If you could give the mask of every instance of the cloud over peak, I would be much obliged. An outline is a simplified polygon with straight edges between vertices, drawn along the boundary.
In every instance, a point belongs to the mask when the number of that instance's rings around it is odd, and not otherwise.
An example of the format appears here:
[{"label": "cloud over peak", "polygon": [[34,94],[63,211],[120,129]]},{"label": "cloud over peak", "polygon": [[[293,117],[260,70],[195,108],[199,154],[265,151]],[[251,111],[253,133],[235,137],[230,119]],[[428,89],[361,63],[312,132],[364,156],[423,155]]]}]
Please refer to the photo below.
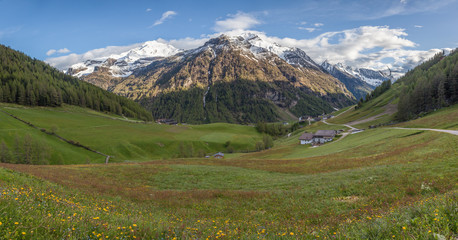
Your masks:
[{"label": "cloud over peak", "polygon": [[61,48],[63,49],[59,49],[57,50],[55,49],[51,49],[46,52],[46,55],[49,56],[53,55],[54,54],[59,53],[63,54],[71,52],[70,50],[66,48]]},{"label": "cloud over peak", "polygon": [[234,30],[246,30],[262,23],[256,18],[252,15],[247,13],[241,12],[236,13],[238,14],[229,14],[227,19],[221,20],[216,21],[215,25],[213,29],[218,32],[224,32]]},{"label": "cloud over peak", "polygon": [[176,15],[178,14],[174,11],[167,11],[163,13],[161,18],[155,21],[153,25],[150,27],[153,27],[164,23],[165,20],[170,18],[175,15]]}]

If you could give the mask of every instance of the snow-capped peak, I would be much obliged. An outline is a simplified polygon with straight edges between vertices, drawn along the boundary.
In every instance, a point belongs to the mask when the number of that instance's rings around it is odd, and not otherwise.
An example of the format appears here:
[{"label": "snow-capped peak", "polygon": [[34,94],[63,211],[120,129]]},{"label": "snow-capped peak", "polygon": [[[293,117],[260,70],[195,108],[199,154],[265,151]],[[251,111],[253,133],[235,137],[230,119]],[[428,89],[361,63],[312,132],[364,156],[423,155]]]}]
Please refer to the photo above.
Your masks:
[{"label": "snow-capped peak", "polygon": [[79,77],[92,73],[101,67],[107,67],[113,76],[118,77],[125,77],[130,75],[135,69],[149,65],[158,58],[167,57],[178,53],[182,51],[170,45],[156,41],[148,41],[139,46],[119,54],[114,54],[87,60],[83,62],[72,65],[70,69],[66,72],[73,75]]},{"label": "snow-capped peak", "polygon": [[366,82],[371,85],[376,86],[380,85],[383,81],[390,80],[392,80],[392,76],[388,75],[385,73],[381,71],[365,68],[356,68],[349,66],[347,66],[342,63],[339,63],[332,65],[327,60],[323,62],[321,66],[329,72],[331,72],[337,69],[342,72],[350,75],[360,79]]},{"label": "snow-capped peak", "polygon": [[303,50],[297,48],[281,46],[270,38],[267,37],[261,33],[248,31],[232,31],[234,32],[229,32],[222,35],[217,38],[210,39],[199,51],[212,47],[221,47],[229,44],[233,46],[250,52],[257,58],[262,58],[267,56],[276,55],[292,65],[309,68],[313,68],[317,70],[321,70],[320,66],[313,61]]}]

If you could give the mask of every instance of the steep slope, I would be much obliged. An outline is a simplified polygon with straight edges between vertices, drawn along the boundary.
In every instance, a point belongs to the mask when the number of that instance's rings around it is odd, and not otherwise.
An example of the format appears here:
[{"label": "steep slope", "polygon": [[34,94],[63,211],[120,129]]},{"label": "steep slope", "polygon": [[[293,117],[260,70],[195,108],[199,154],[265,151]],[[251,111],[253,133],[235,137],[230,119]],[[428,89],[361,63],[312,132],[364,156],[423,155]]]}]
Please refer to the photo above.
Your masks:
[{"label": "steep slope", "polygon": [[[274,121],[279,118],[277,105],[283,111],[290,111],[297,116],[304,115],[314,115],[331,111],[333,107],[342,107],[354,102],[354,97],[341,82],[323,71],[321,67],[315,63],[301,49],[282,47],[276,44],[267,42],[255,35],[248,33],[240,36],[222,36],[208,41],[204,46],[175,55],[162,60],[156,61],[146,67],[133,72],[131,76],[117,81],[108,87],[112,92],[137,100],[152,110],[155,117],[174,117],[181,121],[202,122],[224,121],[233,122]],[[243,116],[254,111],[259,112],[250,116]],[[194,117],[188,116],[188,111],[194,113]],[[174,105],[179,105],[181,109],[177,109]],[[234,104],[234,108],[229,107]],[[220,117],[211,117],[216,115]]]},{"label": "steep slope", "polygon": [[60,106],[64,103],[86,107],[99,111],[107,112],[145,120],[152,120],[151,114],[133,101],[106,91],[95,86],[84,82],[65,74],[41,61],[29,57],[22,53],[1,45],[0,46],[0,102],[17,103],[22,105],[39,106]]},{"label": "steep slope", "polygon": [[343,70],[335,65],[333,65],[326,61],[324,61],[321,66],[329,73],[343,83],[344,83],[348,90],[354,95],[356,99],[360,99],[363,98],[375,88],[375,86],[371,85],[365,81]]},{"label": "steep slope", "polygon": [[[379,71],[371,69],[365,68],[358,68],[350,66],[347,66],[341,63],[333,64],[328,63],[330,62],[324,61],[321,66],[325,69],[332,74],[332,72],[338,72],[337,75],[340,76],[345,75],[344,79],[345,78],[349,77],[354,79],[358,79],[368,84],[373,88],[379,85],[383,82],[389,80],[393,80],[393,76],[388,68],[387,71]],[[335,77],[337,76],[332,75]]]},{"label": "steep slope", "polygon": [[396,82],[401,86],[403,94],[399,97],[398,112],[397,118],[400,120],[408,120],[443,107],[452,105],[458,102],[458,48],[447,56],[442,53],[437,54],[430,60],[418,66]]}]

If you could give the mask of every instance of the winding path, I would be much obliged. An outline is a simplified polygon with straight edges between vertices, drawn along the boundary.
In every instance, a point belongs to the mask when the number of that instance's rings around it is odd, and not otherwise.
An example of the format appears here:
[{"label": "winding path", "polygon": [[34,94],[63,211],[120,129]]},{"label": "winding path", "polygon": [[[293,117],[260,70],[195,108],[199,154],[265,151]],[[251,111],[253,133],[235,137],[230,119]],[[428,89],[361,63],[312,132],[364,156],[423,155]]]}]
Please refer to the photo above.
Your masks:
[{"label": "winding path", "polygon": [[458,130],[452,130],[438,129],[422,128],[406,128],[396,127],[392,127],[389,129],[394,129],[411,130],[418,130],[416,131],[420,130],[431,131],[442,132],[451,134],[456,135],[458,135]]},{"label": "winding path", "polygon": [[[373,117],[378,117],[385,114],[392,114],[394,109],[395,108],[392,107],[397,105],[392,105],[392,106],[388,106],[384,113],[382,113],[372,117],[366,119],[360,120],[357,123],[356,121],[350,122],[346,124],[334,124],[326,122],[323,118],[322,122],[328,125],[334,125],[345,126],[351,129],[352,130],[360,130],[356,128],[350,125],[350,124],[361,123],[374,120],[375,118]],[[399,129],[404,130],[429,131],[433,131],[446,133],[458,136],[458,130],[435,129],[427,128],[410,128],[394,127],[390,127],[386,129]],[[336,117],[354,108],[350,108],[345,111],[335,116]],[[350,133],[346,132],[345,132],[339,140],[340,140]]]}]

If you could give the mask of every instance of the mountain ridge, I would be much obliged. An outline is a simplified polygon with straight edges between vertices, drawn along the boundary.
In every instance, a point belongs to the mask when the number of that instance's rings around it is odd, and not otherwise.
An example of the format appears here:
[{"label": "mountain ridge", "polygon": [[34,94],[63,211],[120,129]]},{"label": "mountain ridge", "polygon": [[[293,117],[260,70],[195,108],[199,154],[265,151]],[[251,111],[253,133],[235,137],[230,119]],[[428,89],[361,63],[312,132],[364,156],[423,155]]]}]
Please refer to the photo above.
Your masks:
[{"label": "mountain ridge", "polygon": [[[264,119],[255,117],[239,117],[245,114],[240,112],[242,108],[235,107],[231,110],[239,112],[213,118],[217,121],[241,122],[267,120],[273,121],[281,115],[278,111],[290,111],[299,116],[320,114],[354,103],[356,99],[343,83],[332,76],[318,64],[316,63],[301,49],[282,46],[252,33],[247,32],[240,35],[224,35],[208,40],[203,46],[193,49],[184,51],[178,50],[176,54],[166,57],[149,58],[150,63],[132,70],[128,76],[113,76],[113,65],[123,61],[107,58],[102,62],[96,61],[93,73],[82,75],[82,79],[115,93],[138,101],[146,106],[155,106],[150,102],[155,100],[162,101],[173,96],[184,101],[182,97],[170,93],[179,92],[192,95],[192,102],[200,101],[199,106],[191,106],[198,112],[207,112],[208,101],[217,101],[216,96],[207,101],[206,96],[214,85],[218,83],[217,88],[213,94],[227,88],[233,93],[239,95],[230,98],[247,98],[262,99],[262,101],[244,101],[253,108],[257,105],[269,112]],[[154,116],[162,118],[177,116],[172,109],[159,108],[167,114],[153,111],[158,108],[151,107]],[[254,91],[251,95],[243,95],[234,84],[236,82],[248,87]],[[198,117],[199,121],[211,119]],[[175,104],[187,105],[180,101]],[[254,85],[243,81],[253,81]],[[308,99],[308,103],[304,103],[304,99]],[[316,107],[309,106],[314,103]]]}]

